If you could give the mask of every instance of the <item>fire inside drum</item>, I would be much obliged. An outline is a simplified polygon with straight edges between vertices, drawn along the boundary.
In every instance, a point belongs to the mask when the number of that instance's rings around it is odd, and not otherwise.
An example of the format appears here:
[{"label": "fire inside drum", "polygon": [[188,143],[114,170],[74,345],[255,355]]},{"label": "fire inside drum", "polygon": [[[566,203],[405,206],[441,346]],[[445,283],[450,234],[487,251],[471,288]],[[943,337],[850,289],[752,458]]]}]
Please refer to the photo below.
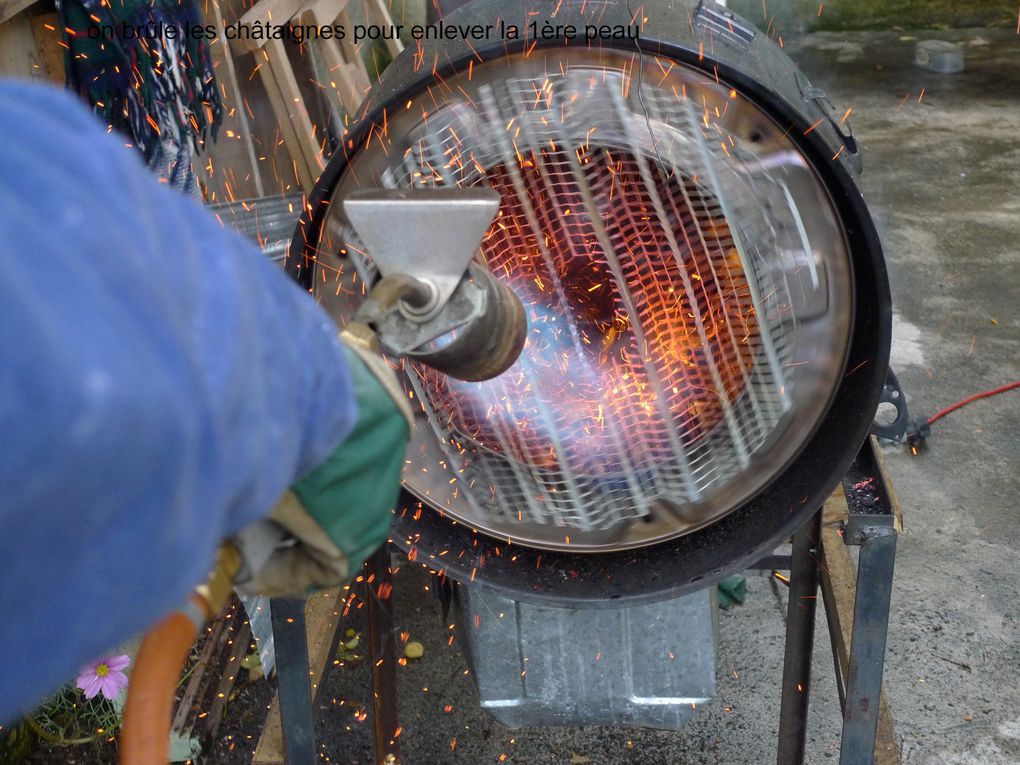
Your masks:
[{"label": "fire inside drum", "polygon": [[[390,116],[386,131],[355,156],[335,200],[360,187],[490,186],[501,194],[501,209],[482,245],[480,258],[521,297],[529,317],[529,336],[523,355],[505,375],[484,383],[463,383],[418,366],[408,376],[440,446],[449,475],[424,481],[412,469],[405,480],[412,491],[474,526],[536,546],[601,549],[644,544],[701,527],[747,500],[786,465],[823,415],[847,351],[851,298],[846,246],[832,204],[804,159],[780,128],[735,90],[669,61],[645,55],[640,73],[631,56],[604,51],[597,67],[581,52],[555,52],[555,66],[537,55],[506,60],[435,85]],[[372,279],[372,264],[335,203],[341,237],[362,279]]]},{"label": "fire inside drum", "polygon": [[[624,253],[618,266],[624,282],[619,284],[566,156],[542,147],[521,165],[518,172],[538,224],[537,236],[505,166],[496,166],[480,182],[501,192],[501,211],[482,246],[486,265],[511,285],[528,309],[532,331],[526,359],[496,384],[468,386],[426,368],[421,373],[434,411],[448,414],[448,428],[475,444],[543,472],[556,471],[592,478],[601,474],[607,485],[630,469],[619,446],[637,450],[657,441],[670,453],[662,409],[667,411],[686,449],[693,448],[723,420],[722,400],[739,400],[761,343],[748,283],[727,224],[715,201],[706,201],[688,179],[666,176],[657,165],[652,167],[655,190],[645,189],[633,155],[602,149],[591,155],[581,151],[581,172],[597,205],[596,213],[614,252]],[[656,225],[652,193],[665,202],[669,229],[683,242],[683,261],[674,259],[663,229]],[[640,348],[630,323],[634,321],[644,329]],[[717,365],[720,394],[709,365]],[[529,405],[537,388],[544,394]],[[553,446],[558,436],[562,454]]]}]

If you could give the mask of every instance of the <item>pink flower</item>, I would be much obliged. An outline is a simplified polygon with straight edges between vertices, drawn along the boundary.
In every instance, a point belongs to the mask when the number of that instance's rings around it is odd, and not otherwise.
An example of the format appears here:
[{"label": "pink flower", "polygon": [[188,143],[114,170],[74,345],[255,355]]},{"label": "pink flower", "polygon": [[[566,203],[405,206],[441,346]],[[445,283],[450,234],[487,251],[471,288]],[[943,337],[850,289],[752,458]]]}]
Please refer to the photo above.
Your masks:
[{"label": "pink flower", "polygon": [[77,687],[84,691],[86,699],[92,699],[101,692],[104,697],[111,701],[115,700],[122,689],[129,683],[123,671],[130,663],[130,658],[126,655],[103,657],[81,669],[76,681]]}]

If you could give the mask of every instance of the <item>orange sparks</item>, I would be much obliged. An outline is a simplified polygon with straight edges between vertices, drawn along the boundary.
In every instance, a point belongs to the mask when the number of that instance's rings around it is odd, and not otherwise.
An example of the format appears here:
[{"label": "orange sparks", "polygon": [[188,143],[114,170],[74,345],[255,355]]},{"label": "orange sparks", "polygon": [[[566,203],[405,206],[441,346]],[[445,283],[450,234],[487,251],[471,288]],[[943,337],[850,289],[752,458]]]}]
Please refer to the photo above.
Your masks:
[{"label": "orange sparks", "polygon": [[803,135],[807,135],[813,131],[823,122],[823,118],[821,118],[804,131]]}]

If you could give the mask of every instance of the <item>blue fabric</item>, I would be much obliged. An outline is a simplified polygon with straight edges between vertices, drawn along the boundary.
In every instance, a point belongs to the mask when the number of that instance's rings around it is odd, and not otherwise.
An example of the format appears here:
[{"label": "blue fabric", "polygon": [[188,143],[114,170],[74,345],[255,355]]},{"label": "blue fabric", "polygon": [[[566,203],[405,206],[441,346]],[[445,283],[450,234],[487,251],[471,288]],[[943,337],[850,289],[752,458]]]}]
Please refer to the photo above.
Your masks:
[{"label": "blue fabric", "polygon": [[0,723],[9,719],[73,676],[81,665],[145,628],[176,605],[208,572],[218,541],[267,513],[286,487],[326,458],[348,434],[357,416],[350,374],[334,325],[320,308],[252,245],[224,227],[199,205],[157,184],[137,157],[69,95],[58,89],[0,80],[0,541]]}]

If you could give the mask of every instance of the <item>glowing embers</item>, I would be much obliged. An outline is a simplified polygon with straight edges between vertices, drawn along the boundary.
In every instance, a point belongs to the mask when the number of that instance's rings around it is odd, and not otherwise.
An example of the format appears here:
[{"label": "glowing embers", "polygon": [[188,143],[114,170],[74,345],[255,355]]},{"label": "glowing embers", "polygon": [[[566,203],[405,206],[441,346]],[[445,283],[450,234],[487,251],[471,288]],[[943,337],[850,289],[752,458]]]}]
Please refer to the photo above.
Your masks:
[{"label": "glowing embers", "polygon": [[693,498],[701,444],[717,427],[742,428],[732,412],[752,376],[760,346],[759,330],[746,274],[717,201],[691,179],[665,173],[657,164],[614,149],[579,150],[573,156],[548,149],[522,157],[513,167],[493,165],[481,181],[501,192],[501,212],[488,233],[482,249],[490,268],[519,294],[529,315],[530,331],[524,354],[507,374],[483,384],[463,384],[420,368],[425,390],[440,427],[453,433],[466,453],[474,446],[509,459],[526,470],[547,475],[544,491],[560,492],[596,476],[603,490],[630,490],[654,475],[678,497]]}]

